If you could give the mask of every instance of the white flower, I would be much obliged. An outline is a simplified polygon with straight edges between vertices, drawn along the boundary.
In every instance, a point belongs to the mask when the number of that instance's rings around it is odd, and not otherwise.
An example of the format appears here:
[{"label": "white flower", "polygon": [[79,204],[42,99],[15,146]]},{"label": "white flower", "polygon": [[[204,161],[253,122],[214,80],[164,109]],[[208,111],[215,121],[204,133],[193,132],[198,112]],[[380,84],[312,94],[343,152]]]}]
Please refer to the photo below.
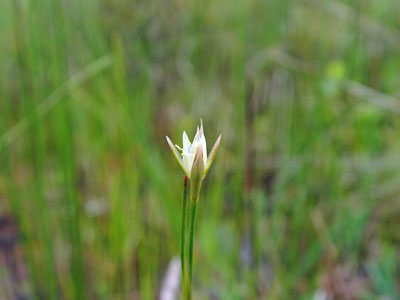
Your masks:
[{"label": "white flower", "polygon": [[[199,162],[194,164],[201,167],[202,179],[205,177],[211,165],[217,151],[219,147],[221,139],[221,135],[219,136],[210,153],[207,157],[206,139],[204,135],[203,128],[202,119],[200,127],[201,128],[197,127],[197,132],[192,143],[190,143],[189,139],[185,131],[183,133],[183,144],[182,148],[175,144],[175,147],[167,135],[166,137],[167,141],[171,149],[183,170],[190,179],[192,174],[194,162]],[[202,166],[200,163],[199,158],[202,162]],[[181,151],[180,155],[177,149]]]}]

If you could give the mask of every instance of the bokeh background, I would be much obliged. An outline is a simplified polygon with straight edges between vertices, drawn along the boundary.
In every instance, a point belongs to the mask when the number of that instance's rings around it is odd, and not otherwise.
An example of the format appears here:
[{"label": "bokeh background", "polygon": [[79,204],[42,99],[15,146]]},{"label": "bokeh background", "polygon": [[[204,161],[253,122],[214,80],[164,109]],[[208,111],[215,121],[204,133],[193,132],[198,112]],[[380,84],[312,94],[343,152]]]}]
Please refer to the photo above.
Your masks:
[{"label": "bokeh background", "polygon": [[205,181],[199,205],[195,246],[194,294],[196,299],[344,299],[399,299],[400,185],[400,2],[395,0],[324,0],[213,1],[153,0],[1,0],[0,5],[0,299],[157,299],[170,262],[179,254],[179,232],[183,174],[167,146],[165,134],[180,145],[183,129],[193,138],[198,121],[203,118],[209,150],[221,132],[221,147]]}]

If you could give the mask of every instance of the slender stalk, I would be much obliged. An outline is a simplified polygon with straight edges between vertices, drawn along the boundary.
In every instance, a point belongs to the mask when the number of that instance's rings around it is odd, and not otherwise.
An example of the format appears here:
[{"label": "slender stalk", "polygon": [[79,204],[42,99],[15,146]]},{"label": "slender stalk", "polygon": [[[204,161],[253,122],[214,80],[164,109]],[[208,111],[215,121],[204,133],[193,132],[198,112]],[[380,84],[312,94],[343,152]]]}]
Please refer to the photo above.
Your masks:
[{"label": "slender stalk", "polygon": [[181,235],[180,252],[181,260],[182,282],[182,287],[183,295],[185,295],[185,291],[187,287],[186,280],[185,256],[186,236],[186,226],[187,220],[186,222],[187,216],[186,218],[187,204],[187,183],[188,179],[186,175],[185,177],[184,182],[184,188],[182,200],[181,224]]},{"label": "slender stalk", "polygon": [[189,251],[188,255],[189,271],[189,282],[187,300],[191,300],[192,298],[192,285],[193,265],[193,251],[194,239],[195,223],[197,204],[197,200],[199,199],[193,200],[193,199],[189,202],[191,202],[190,213],[189,236]]}]

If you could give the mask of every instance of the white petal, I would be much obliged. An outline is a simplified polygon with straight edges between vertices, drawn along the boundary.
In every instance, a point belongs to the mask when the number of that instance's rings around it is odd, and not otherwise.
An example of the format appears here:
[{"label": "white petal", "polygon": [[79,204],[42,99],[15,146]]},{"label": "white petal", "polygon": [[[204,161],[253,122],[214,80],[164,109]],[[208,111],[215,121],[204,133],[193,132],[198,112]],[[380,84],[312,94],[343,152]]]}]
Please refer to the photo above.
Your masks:
[{"label": "white petal", "polygon": [[194,155],[200,143],[200,136],[201,138],[199,128],[197,128],[197,132],[193,140],[193,144],[192,142],[190,149],[190,153]]},{"label": "white petal", "polygon": [[204,135],[203,127],[203,123],[201,118],[200,120],[201,122],[200,129],[201,135]]},{"label": "white petal", "polygon": [[203,123],[201,118],[200,121],[201,123],[199,133],[200,131],[200,141],[199,141],[203,155],[204,164],[206,164],[207,160],[207,152],[206,141],[203,128]]},{"label": "white petal", "polygon": [[203,152],[203,157],[204,163],[206,166],[207,158],[207,153],[206,140],[204,135],[202,135],[200,140],[200,144],[202,152]]},{"label": "white petal", "polygon": [[[188,174],[190,174],[192,166],[193,161],[193,157],[188,155],[184,155],[182,160],[183,164],[184,167]],[[189,177],[190,179],[190,176]]]},{"label": "white petal", "polygon": [[183,150],[185,153],[189,153],[191,144],[187,135],[185,131],[183,133]]}]

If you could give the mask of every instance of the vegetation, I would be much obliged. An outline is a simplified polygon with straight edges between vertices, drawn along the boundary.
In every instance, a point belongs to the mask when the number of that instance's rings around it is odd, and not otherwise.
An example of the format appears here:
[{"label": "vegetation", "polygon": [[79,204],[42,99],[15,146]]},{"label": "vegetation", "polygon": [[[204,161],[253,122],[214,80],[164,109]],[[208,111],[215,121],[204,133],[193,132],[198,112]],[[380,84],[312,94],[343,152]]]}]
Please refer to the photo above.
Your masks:
[{"label": "vegetation", "polygon": [[193,299],[382,299],[399,299],[400,165],[400,93],[400,9],[398,1],[360,0],[267,1],[91,0],[6,0],[0,3],[0,299],[17,299],[23,295],[30,299],[153,299],[157,297],[169,262],[179,254],[181,202],[184,176],[165,141],[166,134],[174,141],[180,140],[182,129],[193,128],[203,117],[205,133],[211,144],[222,132],[223,140],[216,159],[204,182],[197,212],[194,258]]}]

